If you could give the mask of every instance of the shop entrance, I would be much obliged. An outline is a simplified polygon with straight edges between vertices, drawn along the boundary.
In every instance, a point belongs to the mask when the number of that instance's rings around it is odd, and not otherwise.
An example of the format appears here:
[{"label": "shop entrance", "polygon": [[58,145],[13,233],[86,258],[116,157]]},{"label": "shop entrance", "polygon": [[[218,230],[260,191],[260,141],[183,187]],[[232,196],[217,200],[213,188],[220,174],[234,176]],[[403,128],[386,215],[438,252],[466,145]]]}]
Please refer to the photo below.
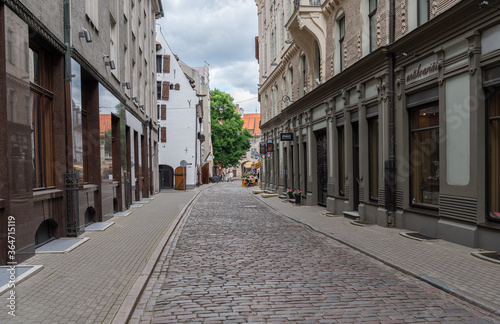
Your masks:
[{"label": "shop entrance", "polygon": [[326,206],[327,198],[327,186],[328,182],[327,167],[327,140],[326,131],[316,133],[317,153],[317,167],[318,189],[318,205]]}]

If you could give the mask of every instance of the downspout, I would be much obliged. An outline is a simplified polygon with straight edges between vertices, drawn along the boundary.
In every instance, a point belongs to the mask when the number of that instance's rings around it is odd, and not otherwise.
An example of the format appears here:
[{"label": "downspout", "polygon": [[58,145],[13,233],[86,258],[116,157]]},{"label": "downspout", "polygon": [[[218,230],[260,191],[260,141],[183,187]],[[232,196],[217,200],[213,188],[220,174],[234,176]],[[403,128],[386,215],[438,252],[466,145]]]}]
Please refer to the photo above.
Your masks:
[{"label": "downspout", "polygon": [[[389,135],[388,159],[385,163],[385,207],[388,211],[387,222],[388,227],[395,227],[396,195],[396,177],[395,140],[395,107],[394,103],[395,83],[394,73],[395,61],[394,53],[387,51],[388,85],[387,101],[388,103],[388,137]],[[389,0],[389,46],[393,44],[395,40],[395,0]]]},{"label": "downspout", "polygon": [[66,209],[66,236],[76,236],[80,233],[79,220],[78,182],[78,173],[74,172],[73,157],[72,123],[71,90],[72,73],[71,68],[71,55],[72,51],[71,44],[71,30],[70,7],[70,0],[63,0],[64,22],[64,41],[66,49],[65,54],[65,78],[64,82],[65,92],[65,107],[66,135],[66,155],[67,157],[65,179]]}]

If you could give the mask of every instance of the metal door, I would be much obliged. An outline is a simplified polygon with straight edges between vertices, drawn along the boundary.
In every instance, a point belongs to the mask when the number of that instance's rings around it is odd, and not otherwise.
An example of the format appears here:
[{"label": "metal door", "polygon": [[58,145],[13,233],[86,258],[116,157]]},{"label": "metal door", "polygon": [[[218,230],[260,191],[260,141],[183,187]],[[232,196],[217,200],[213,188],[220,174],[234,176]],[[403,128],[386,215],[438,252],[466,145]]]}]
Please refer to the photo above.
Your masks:
[{"label": "metal door", "polygon": [[327,167],[327,140],[326,133],[327,132],[323,131],[316,134],[317,152],[317,164],[318,194],[318,205],[326,206],[327,198],[327,186],[328,182]]}]

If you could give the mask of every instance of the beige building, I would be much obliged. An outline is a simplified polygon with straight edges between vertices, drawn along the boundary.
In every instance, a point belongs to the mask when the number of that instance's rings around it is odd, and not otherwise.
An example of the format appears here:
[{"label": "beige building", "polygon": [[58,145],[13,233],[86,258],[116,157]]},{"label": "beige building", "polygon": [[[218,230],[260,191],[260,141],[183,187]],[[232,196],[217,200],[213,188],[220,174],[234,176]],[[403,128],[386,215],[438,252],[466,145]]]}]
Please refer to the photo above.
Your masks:
[{"label": "beige building", "polygon": [[[263,187],[282,193],[286,188],[301,189],[303,202],[309,205],[321,205],[334,214],[342,214],[383,226],[395,226],[470,246],[494,250],[500,249],[499,143],[498,74],[500,63],[500,12],[497,7],[467,1],[345,0],[300,1],[256,0],[259,18],[258,54],[260,73],[261,130],[263,141],[274,143],[274,152],[265,159],[261,176]],[[280,141],[281,133],[293,133],[293,141]]]},{"label": "beige building", "polygon": [[[155,20],[163,15],[160,0],[68,1],[29,1],[0,0],[0,62],[0,156],[0,218],[5,219],[9,216],[16,218],[16,254],[18,262],[32,255],[37,247],[59,237],[80,235],[89,223],[105,221],[116,213],[125,211],[133,202],[145,198],[158,191],[157,138],[155,51]],[[7,255],[5,243],[0,250],[0,263],[5,264]],[[0,237],[6,237],[7,226],[0,226]]]}]

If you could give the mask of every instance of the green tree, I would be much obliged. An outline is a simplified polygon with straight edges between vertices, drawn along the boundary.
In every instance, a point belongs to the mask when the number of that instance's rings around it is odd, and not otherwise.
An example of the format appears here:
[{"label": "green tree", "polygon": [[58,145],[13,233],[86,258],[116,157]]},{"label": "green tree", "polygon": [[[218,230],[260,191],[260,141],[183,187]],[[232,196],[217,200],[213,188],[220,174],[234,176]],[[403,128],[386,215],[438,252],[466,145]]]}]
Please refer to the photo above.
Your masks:
[{"label": "green tree", "polygon": [[243,128],[244,123],[240,115],[236,111],[236,107],[233,103],[233,98],[228,94],[216,89],[210,91],[211,97],[211,118],[212,140],[214,159],[214,164],[219,164],[224,168],[237,166],[240,159],[251,147],[250,140],[252,136],[248,130]]}]

